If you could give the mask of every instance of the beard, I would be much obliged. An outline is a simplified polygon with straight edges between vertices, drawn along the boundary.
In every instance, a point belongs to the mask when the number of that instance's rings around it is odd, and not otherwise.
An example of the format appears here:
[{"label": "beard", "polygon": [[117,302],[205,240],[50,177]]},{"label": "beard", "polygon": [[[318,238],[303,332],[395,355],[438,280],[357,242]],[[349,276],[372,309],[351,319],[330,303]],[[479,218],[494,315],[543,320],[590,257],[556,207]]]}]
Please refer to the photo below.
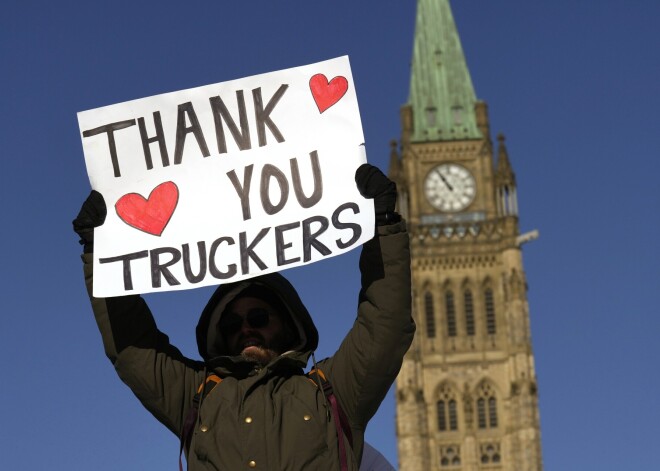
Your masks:
[{"label": "beard", "polygon": [[282,330],[275,335],[268,344],[260,334],[257,333],[249,335],[259,340],[259,344],[243,348],[240,354],[242,358],[248,361],[256,362],[263,366],[265,366],[289,348],[291,348],[291,336],[286,330]]},{"label": "beard", "polygon": [[261,366],[265,366],[278,356],[280,356],[278,352],[272,349],[261,346],[253,346],[243,349],[240,355],[244,359],[251,362],[255,362],[261,365]]}]

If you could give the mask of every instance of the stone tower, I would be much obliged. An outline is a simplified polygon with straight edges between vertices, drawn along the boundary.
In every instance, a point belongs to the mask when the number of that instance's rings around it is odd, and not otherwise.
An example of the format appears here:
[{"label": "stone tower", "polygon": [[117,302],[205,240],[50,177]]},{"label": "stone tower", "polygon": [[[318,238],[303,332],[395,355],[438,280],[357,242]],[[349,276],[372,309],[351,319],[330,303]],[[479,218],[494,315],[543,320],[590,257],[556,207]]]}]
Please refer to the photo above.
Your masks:
[{"label": "stone tower", "polygon": [[397,382],[397,429],[400,471],[446,470],[451,471],[540,471],[542,467],[537,389],[530,331],[525,275],[522,263],[521,244],[536,237],[536,232],[523,235],[519,233],[516,180],[507,152],[504,136],[498,135],[496,147],[491,140],[486,103],[477,101],[448,0],[418,0],[409,102],[401,108],[402,134],[400,145],[392,144],[389,173],[399,188],[398,210],[407,218],[411,235],[413,283],[413,311],[418,328],[414,343],[407,355]]}]

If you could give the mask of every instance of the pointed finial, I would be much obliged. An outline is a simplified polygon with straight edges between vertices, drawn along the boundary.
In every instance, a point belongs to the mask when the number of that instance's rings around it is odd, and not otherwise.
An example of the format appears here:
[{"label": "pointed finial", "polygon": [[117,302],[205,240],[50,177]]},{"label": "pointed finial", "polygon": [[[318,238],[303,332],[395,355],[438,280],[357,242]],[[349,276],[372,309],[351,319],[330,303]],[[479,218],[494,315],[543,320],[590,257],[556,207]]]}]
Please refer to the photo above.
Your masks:
[{"label": "pointed finial", "polygon": [[508,153],[505,143],[506,138],[503,133],[498,133],[497,138],[498,142],[497,165],[496,173],[501,182],[515,183],[515,177],[509,160]]},{"label": "pointed finial", "polygon": [[508,166],[509,165],[508,160],[508,154],[505,143],[506,138],[504,134],[502,133],[498,133],[497,137],[498,143],[498,160],[506,160],[506,165]]},{"label": "pointed finial", "polygon": [[401,169],[401,163],[398,152],[398,142],[394,139],[390,141],[390,149],[391,147],[388,173],[391,179],[397,180],[399,178]]}]

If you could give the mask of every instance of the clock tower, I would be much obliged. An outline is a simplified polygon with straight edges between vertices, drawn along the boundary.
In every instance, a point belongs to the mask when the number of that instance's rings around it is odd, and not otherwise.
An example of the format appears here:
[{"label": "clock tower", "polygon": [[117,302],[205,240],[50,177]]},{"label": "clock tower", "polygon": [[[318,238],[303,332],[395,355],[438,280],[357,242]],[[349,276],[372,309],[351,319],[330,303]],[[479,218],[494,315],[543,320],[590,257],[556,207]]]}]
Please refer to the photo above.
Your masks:
[{"label": "clock tower", "polygon": [[497,144],[492,143],[486,102],[477,100],[448,0],[418,0],[409,100],[401,109],[402,132],[400,145],[392,144],[389,173],[399,189],[398,211],[407,219],[411,236],[413,287],[413,314],[418,327],[413,345],[407,354],[396,386],[399,469],[403,471],[447,470],[452,471],[538,471],[542,470],[537,386],[531,340],[525,276],[522,263],[521,244],[536,237],[536,231],[522,235],[519,231],[516,182],[503,135],[497,135]]}]

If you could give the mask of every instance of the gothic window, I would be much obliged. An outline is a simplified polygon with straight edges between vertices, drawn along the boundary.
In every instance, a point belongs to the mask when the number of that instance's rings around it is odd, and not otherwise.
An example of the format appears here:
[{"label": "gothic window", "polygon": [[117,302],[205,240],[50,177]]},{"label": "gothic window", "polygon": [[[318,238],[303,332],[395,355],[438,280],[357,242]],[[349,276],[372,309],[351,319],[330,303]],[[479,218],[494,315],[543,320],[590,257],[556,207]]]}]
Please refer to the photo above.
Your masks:
[{"label": "gothic window", "polygon": [[447,321],[447,330],[448,336],[453,337],[457,335],[455,306],[453,293],[451,291],[447,291],[445,294],[446,319]]},{"label": "gothic window", "polygon": [[426,324],[426,330],[428,338],[435,338],[436,335],[435,318],[433,301],[433,297],[430,292],[426,292],[424,298],[424,305]]},{"label": "gothic window", "polygon": [[500,200],[500,204],[502,211],[503,215],[517,215],[517,207],[516,194],[515,187],[507,185],[503,185],[499,190]]},{"label": "gothic window", "polygon": [[475,334],[474,306],[472,293],[468,288],[464,293],[464,304],[465,316],[466,332],[468,336],[474,336]]},{"label": "gothic window", "polygon": [[437,403],[437,411],[438,429],[441,431],[447,431],[447,417],[446,404],[444,400],[438,400]]},{"label": "gothic window", "polygon": [[436,404],[437,405],[437,409],[438,431],[454,431],[458,430],[457,404],[455,392],[448,385],[444,385],[440,388],[439,395],[439,399]]},{"label": "gothic window", "polygon": [[500,444],[496,442],[489,442],[485,443],[480,443],[480,459],[481,463],[486,465],[491,464],[497,465],[501,463],[501,459]]},{"label": "gothic window", "polygon": [[461,465],[460,452],[460,447],[457,445],[450,445],[446,446],[440,446],[440,464],[442,468],[447,468],[458,467]]},{"label": "gothic window", "polygon": [[483,398],[479,398],[477,401],[478,424],[479,428],[483,429],[487,428],[486,422],[485,401]]},{"label": "gothic window", "polygon": [[494,335],[496,332],[496,327],[495,308],[494,303],[493,292],[491,288],[486,288],[484,292],[485,309],[486,319],[486,323],[487,333],[490,335]]},{"label": "gothic window", "polygon": [[450,400],[448,404],[449,408],[449,426],[450,430],[458,430],[457,417],[456,401],[452,399],[453,400]]},{"label": "gothic window", "polygon": [[477,392],[478,394],[477,404],[478,426],[481,429],[489,429],[498,427],[497,402],[494,391],[488,383],[482,383],[479,387]]},{"label": "gothic window", "polygon": [[488,402],[489,424],[490,428],[496,428],[497,426],[497,412],[496,401],[495,397],[489,397]]}]

